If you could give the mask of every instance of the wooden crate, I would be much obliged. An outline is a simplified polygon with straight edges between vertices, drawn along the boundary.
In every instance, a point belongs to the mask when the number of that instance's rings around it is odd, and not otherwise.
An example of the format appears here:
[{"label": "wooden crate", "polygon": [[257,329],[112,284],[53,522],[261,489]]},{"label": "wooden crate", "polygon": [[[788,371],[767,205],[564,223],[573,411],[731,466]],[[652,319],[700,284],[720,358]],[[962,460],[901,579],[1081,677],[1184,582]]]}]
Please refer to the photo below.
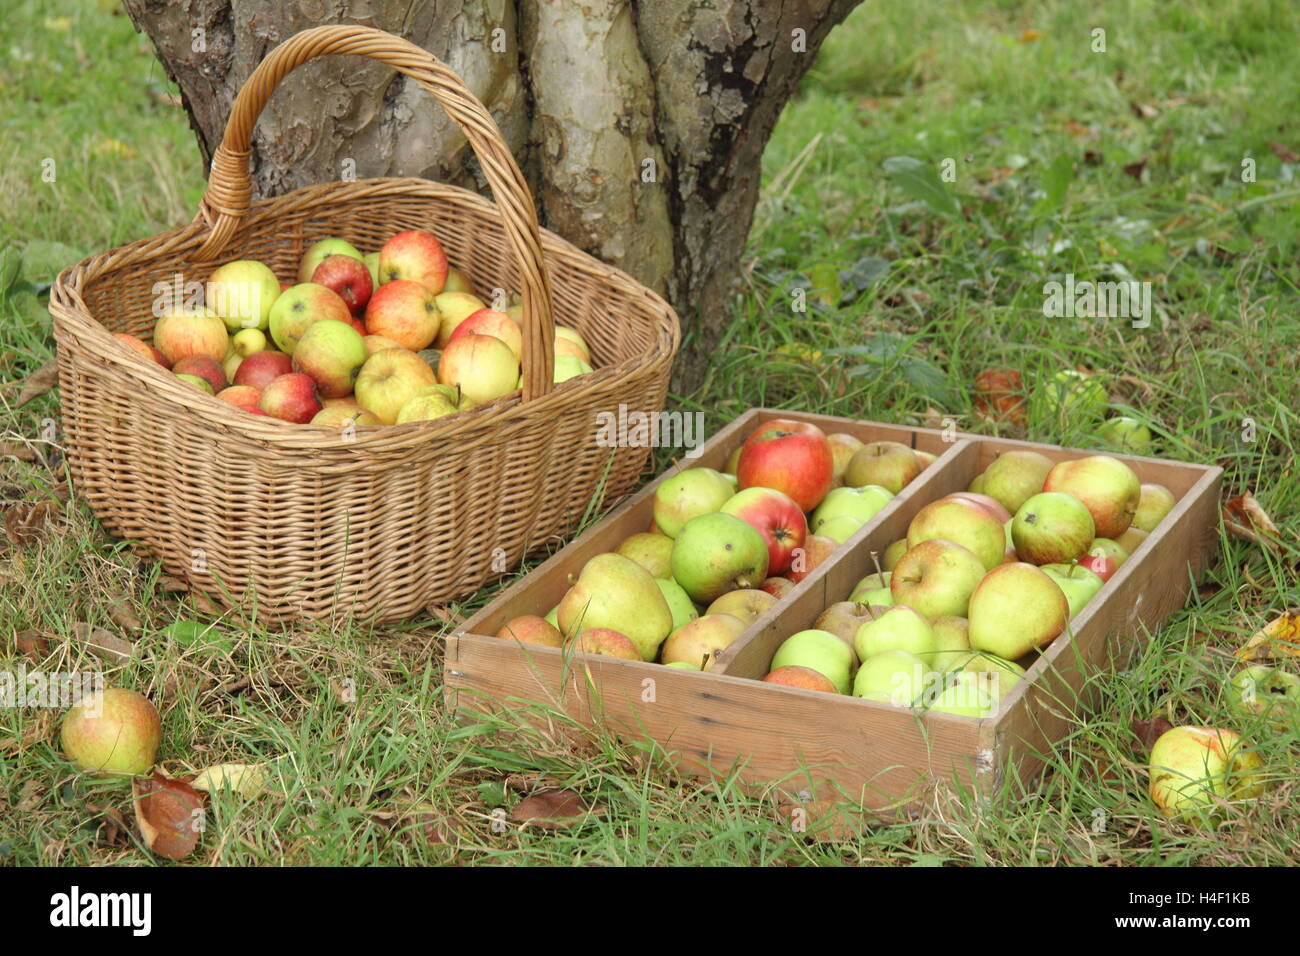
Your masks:
[{"label": "wooden crate", "polygon": [[[990,717],[979,719],[936,713],[919,714],[878,702],[762,683],[774,651],[785,637],[810,626],[826,605],[846,599],[855,582],[875,569],[871,555],[901,537],[921,506],[968,485],[999,453],[1016,448],[1033,449],[1056,461],[1097,452],[782,411],[755,408],[717,434],[697,458],[670,469],[561,551],[509,588],[447,639],[444,678],[448,705],[462,715],[497,709],[523,711],[525,703],[551,705],[584,725],[659,742],[682,772],[701,774],[737,772],[744,783],[769,787],[782,801],[815,807],[845,802],[876,811],[895,813],[921,800],[933,785],[955,783],[989,794],[1011,774],[1028,781],[1042,765],[1042,755],[1066,734],[1072,720],[1097,704],[1085,689],[1088,672],[1115,664],[1136,646],[1143,628],[1152,629],[1183,603],[1216,552],[1221,468],[1121,455],[1143,481],[1165,484],[1178,499],[1176,506],[1045,652],[1026,662],[1030,670]],[[521,614],[543,614],[558,602],[586,561],[649,526],[656,486],[685,467],[722,467],[731,451],[758,426],[773,418],[795,418],[866,440],[896,440],[940,457],[828,559],[730,646],[708,673],[517,644],[494,636],[505,622]]]}]

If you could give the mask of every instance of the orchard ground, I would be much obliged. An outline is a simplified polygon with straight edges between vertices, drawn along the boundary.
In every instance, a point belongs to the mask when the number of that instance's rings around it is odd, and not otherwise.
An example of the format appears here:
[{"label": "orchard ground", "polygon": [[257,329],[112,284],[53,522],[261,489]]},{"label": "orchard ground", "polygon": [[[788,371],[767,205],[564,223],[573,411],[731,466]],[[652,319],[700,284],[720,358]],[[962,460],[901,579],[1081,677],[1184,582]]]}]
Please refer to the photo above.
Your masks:
[{"label": "orchard ground", "polygon": [[[163,715],[162,759],[173,773],[226,761],[272,763],[271,791],[252,798],[216,797],[196,864],[500,863],[1275,864],[1293,860],[1300,833],[1297,738],[1232,716],[1223,686],[1237,648],[1283,608],[1298,604],[1296,533],[1300,525],[1297,263],[1300,76],[1292,67],[1298,12],[1263,0],[1204,5],[1130,0],[1121,19],[1099,20],[1084,3],[962,4],[885,0],[863,6],[833,34],[767,150],[763,192],[731,329],[705,386],[669,407],[704,412],[711,432],[753,404],[926,424],[951,414],[969,431],[999,433],[970,413],[972,379],[989,366],[1018,367],[1030,385],[1069,365],[1106,373],[1115,410],[1150,422],[1164,456],[1223,465],[1227,495],[1251,490],[1283,531],[1279,553],[1225,535],[1222,559],[1196,598],[1154,638],[1131,670],[1096,678],[1107,707],[1071,730],[1030,799],[1002,795],[980,813],[958,796],[936,800],[914,819],[866,828],[855,842],[813,843],[733,784],[673,780],[644,748],[599,738],[581,756],[539,737],[507,742],[503,724],[455,724],[440,705],[442,622],[425,620],[387,629],[238,634],[233,649],[179,648],[158,630],[197,613],[99,529],[75,496],[40,543],[6,551],[0,563],[0,669],[17,669],[16,633],[37,630],[49,641],[51,670],[105,667],[110,682],[146,691]],[[0,241],[22,266],[2,295],[0,380],[15,380],[51,359],[54,345],[40,285],[81,256],[189,222],[204,184],[194,139],[149,46],[111,4],[17,2],[0,60]],[[132,810],[126,787],[78,777],[57,748],[57,710],[0,710],[0,864],[153,863],[111,817]],[[1259,743],[1273,787],[1211,832],[1165,824],[1151,806],[1134,717],[1236,727]],[[1150,283],[1151,316],[1049,317],[1045,283],[1063,277]],[[527,793],[541,786],[571,788],[594,813],[558,830],[493,825]],[[3,503],[40,501],[62,476],[38,462],[0,463]],[[1061,421],[1034,401],[1024,438],[1095,447],[1095,421]],[[1,415],[6,441],[35,438],[57,410],[57,391]],[[132,664],[104,665],[71,636],[82,622],[134,640]],[[955,175],[938,190],[896,156]],[[463,616],[492,597],[491,589],[449,612]]]}]

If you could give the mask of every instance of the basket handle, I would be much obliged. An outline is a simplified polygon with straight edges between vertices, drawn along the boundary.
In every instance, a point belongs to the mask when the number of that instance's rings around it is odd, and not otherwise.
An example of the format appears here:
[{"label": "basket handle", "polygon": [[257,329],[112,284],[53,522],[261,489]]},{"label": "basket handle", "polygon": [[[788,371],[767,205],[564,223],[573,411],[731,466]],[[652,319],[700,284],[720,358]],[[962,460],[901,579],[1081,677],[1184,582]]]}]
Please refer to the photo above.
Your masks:
[{"label": "basket handle", "polygon": [[543,260],[539,227],[531,193],[495,121],[456,73],[430,53],[404,39],[377,29],[353,25],[329,25],[304,30],[275,47],[257,66],[236,97],[220,144],[212,156],[210,179],[196,218],[211,229],[192,259],[207,262],[221,253],[248,211],[252,189],[248,166],[252,129],[265,104],[280,81],[295,68],[319,56],[351,54],[368,56],[412,78],[433,96],[465,134],[476,155],[505,224],[505,232],[519,270],[523,313],[523,401],[530,401],[551,392],[553,378],[554,328],[549,281]]}]

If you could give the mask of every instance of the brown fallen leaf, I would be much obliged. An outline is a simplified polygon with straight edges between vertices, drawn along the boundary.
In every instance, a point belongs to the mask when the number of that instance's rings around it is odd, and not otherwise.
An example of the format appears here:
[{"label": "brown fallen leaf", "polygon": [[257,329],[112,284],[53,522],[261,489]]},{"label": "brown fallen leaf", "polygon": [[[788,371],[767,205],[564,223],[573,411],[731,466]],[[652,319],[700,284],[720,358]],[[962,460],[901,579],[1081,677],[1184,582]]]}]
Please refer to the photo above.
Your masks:
[{"label": "brown fallen leaf", "polygon": [[74,636],[94,654],[104,660],[114,664],[124,663],[132,657],[134,650],[134,644],[102,628],[96,628],[84,622],[78,622],[73,625]]},{"label": "brown fallen leaf", "polygon": [[525,798],[517,804],[510,814],[510,819],[515,822],[547,828],[570,826],[580,818],[584,818],[589,814],[599,814],[604,812],[604,808],[597,805],[588,810],[582,803],[578,794],[568,789],[547,789]]},{"label": "brown fallen leaf", "polygon": [[1300,657],[1300,608],[1292,608],[1280,615],[1254,634],[1243,647],[1238,650],[1235,655],[1238,660],[1245,661],[1265,660],[1270,658],[1291,656]]},{"label": "brown fallen leaf", "polygon": [[37,453],[29,446],[22,443],[6,441],[0,441],[0,458],[7,458],[12,457],[25,462],[35,462],[38,458]]},{"label": "brown fallen leaf", "polygon": [[1158,110],[1150,105],[1135,102],[1129,103],[1132,111],[1138,118],[1147,119],[1155,118],[1158,114]]},{"label": "brown fallen leaf", "polygon": [[1285,163],[1292,164],[1300,163],[1300,154],[1296,153],[1283,144],[1277,141],[1270,141],[1269,146],[1274,154]]},{"label": "brown fallen leaf", "polygon": [[1138,738],[1143,746],[1143,753],[1149,753],[1156,740],[1173,726],[1171,722],[1161,717],[1156,717],[1150,720],[1132,720],[1129,728]]},{"label": "brown fallen leaf", "polygon": [[1026,44],[1036,41],[1041,38],[1043,34],[1039,30],[1032,28],[1027,28],[1022,33],[1016,42],[1022,44]]},{"label": "brown fallen leaf", "polygon": [[126,602],[123,595],[114,594],[110,596],[107,602],[107,614],[111,621],[124,631],[138,631],[143,629],[144,623],[134,612]]},{"label": "brown fallen leaf", "polygon": [[48,646],[44,637],[40,632],[32,630],[26,630],[16,633],[15,638],[15,645],[18,652],[35,663],[43,661],[48,654]]},{"label": "brown fallen leaf", "polygon": [[179,860],[191,854],[196,847],[205,827],[205,797],[190,786],[186,777],[169,778],[155,771],[151,779],[136,778],[132,784],[136,820],[142,839],[150,850],[166,859]]},{"label": "brown fallen leaf", "polygon": [[15,403],[15,407],[20,407],[34,399],[50,391],[58,382],[58,365],[56,360],[52,360],[35,371],[22,380],[12,384],[20,387]]},{"label": "brown fallen leaf", "polygon": [[1232,534],[1276,550],[1281,548],[1280,533],[1276,525],[1250,492],[1246,492],[1230,500],[1223,506],[1223,521],[1226,529]]},{"label": "brown fallen leaf", "polygon": [[1147,165],[1147,157],[1143,156],[1139,161],[1133,163],[1127,164],[1122,167],[1124,173],[1140,182]]},{"label": "brown fallen leaf", "polygon": [[100,823],[96,831],[97,837],[102,833],[102,840],[108,846],[125,845],[129,842],[130,827],[120,809],[108,803],[87,802],[86,806],[89,811],[100,819]]},{"label": "brown fallen leaf", "polygon": [[36,781],[29,779],[23,783],[19,790],[15,809],[22,813],[27,813],[37,809],[46,796],[48,791]]},{"label": "brown fallen leaf", "polygon": [[38,542],[50,528],[61,522],[62,512],[57,502],[50,501],[33,503],[22,502],[12,505],[4,511],[2,521],[6,536],[15,547],[22,547]]},{"label": "brown fallen leaf", "polygon": [[181,578],[168,574],[161,574],[157,580],[158,588],[165,592],[186,592],[190,589],[188,583]]}]

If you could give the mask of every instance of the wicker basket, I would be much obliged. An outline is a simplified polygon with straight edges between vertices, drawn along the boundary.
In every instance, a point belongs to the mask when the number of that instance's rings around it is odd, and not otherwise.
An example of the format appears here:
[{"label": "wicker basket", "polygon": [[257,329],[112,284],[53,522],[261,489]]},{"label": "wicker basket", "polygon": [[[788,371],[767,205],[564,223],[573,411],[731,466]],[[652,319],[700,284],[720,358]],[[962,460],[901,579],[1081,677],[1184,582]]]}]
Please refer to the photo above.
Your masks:
[{"label": "wicker basket", "polygon": [[[597,428],[601,412],[662,410],[679,334],[677,316],[663,300],[627,276],[539,229],[531,195],[494,121],[456,75],[422,48],[381,31],[348,25],[305,30],[279,46],[259,65],[236,99],[194,224],[97,255],[62,272],[52,291],[66,452],[76,487],[108,530],[159,558],[169,572],[225,607],[239,607],[265,621],[349,616],[382,624],[473,593],[553,538],[573,530],[597,496],[609,502],[631,491],[650,453],[647,447],[604,447]],[[365,252],[408,227],[432,231],[476,289],[518,289],[523,298],[523,391],[438,421],[356,429],[354,441],[335,429],[290,424],[246,413],[189,386],[118,343],[112,331],[151,338],[156,283],[204,281],[220,260],[259,258],[283,278],[293,276],[305,246],[330,235],[345,238]],[[252,126],[277,83],[299,64],[332,53],[373,57],[420,82],[463,129],[479,160],[497,204],[467,191],[418,179],[382,179],[324,184],[249,206],[248,156]],[[554,311],[589,342],[595,372],[552,386]]]}]

